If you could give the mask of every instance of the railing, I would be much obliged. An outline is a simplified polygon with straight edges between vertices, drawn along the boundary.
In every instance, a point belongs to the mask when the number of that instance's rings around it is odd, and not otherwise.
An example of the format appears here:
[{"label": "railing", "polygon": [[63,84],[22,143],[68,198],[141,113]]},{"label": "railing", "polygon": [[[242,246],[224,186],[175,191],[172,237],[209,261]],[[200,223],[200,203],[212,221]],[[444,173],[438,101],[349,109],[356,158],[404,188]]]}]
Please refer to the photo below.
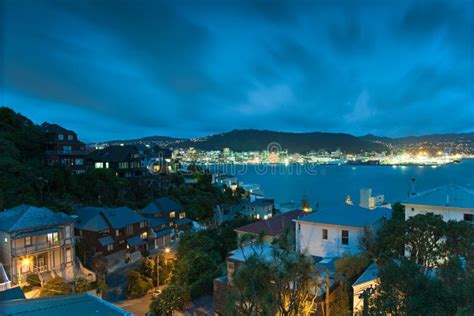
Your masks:
[{"label": "railing", "polygon": [[10,288],[11,288],[11,281],[6,281],[8,282],[0,283],[0,291],[4,291]]},{"label": "railing", "polygon": [[38,243],[23,247],[17,248],[12,248],[12,256],[21,256],[34,253],[52,249],[60,247],[64,245],[64,239],[54,242],[50,242],[38,244]]}]

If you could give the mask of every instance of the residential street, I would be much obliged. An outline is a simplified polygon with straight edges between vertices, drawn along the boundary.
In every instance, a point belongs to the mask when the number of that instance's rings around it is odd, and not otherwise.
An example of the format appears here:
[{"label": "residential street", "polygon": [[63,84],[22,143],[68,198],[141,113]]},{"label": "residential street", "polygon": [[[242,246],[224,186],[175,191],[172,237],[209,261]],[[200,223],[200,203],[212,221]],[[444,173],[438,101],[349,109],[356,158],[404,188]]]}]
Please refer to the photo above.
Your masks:
[{"label": "residential street", "polygon": [[136,299],[117,302],[116,305],[132,313],[137,316],[142,316],[146,314],[149,310],[149,306],[152,301],[152,296],[151,294],[147,294],[147,295],[141,298]]},{"label": "residential street", "polygon": [[108,288],[104,296],[107,301],[115,303],[126,299],[127,274],[131,271],[138,270],[143,260],[144,259],[140,259],[133,263],[128,264],[107,275],[106,277],[106,281]]}]

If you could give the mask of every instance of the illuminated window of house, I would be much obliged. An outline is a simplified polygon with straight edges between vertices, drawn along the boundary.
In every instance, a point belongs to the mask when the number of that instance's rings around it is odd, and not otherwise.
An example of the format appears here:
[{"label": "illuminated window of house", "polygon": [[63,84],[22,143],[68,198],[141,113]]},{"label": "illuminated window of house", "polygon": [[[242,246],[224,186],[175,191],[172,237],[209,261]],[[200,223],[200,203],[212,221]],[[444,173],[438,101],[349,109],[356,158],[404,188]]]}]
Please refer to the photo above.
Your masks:
[{"label": "illuminated window of house", "polygon": [[109,162],[105,162],[105,168],[109,168]]},{"label": "illuminated window of house", "polygon": [[322,238],[323,240],[327,240],[328,238],[328,231],[327,229],[323,229],[322,232]]},{"label": "illuminated window of house", "polygon": [[107,251],[112,251],[113,249],[113,244],[109,244],[111,245],[107,245]]},{"label": "illuminated window of house", "polygon": [[341,241],[343,245],[348,245],[349,243],[349,231],[346,230],[342,230],[341,233],[341,237],[342,237]]},{"label": "illuminated window of house", "polygon": [[128,169],[128,162],[119,162],[119,169]]},{"label": "illuminated window of house", "polygon": [[83,159],[75,159],[75,165],[83,165]]},{"label": "illuminated window of house", "polygon": [[169,213],[169,217],[171,218],[175,218],[176,217],[176,213],[177,212],[173,211]]},{"label": "illuminated window of house", "polygon": [[48,233],[47,235],[47,239],[48,243],[55,243],[59,242],[59,236],[57,232],[53,232],[55,233]]},{"label": "illuminated window of house", "polygon": [[31,246],[31,237],[29,236],[27,237],[25,237],[25,246]]},{"label": "illuminated window of house", "polygon": [[147,239],[147,232],[143,232],[140,236],[142,240],[143,238],[143,240]]},{"label": "illuminated window of house", "polygon": [[184,219],[185,217],[185,212],[183,212],[179,214],[179,219]]},{"label": "illuminated window of house", "polygon": [[94,166],[96,167],[94,168],[103,168],[103,163],[101,162],[95,162]]}]

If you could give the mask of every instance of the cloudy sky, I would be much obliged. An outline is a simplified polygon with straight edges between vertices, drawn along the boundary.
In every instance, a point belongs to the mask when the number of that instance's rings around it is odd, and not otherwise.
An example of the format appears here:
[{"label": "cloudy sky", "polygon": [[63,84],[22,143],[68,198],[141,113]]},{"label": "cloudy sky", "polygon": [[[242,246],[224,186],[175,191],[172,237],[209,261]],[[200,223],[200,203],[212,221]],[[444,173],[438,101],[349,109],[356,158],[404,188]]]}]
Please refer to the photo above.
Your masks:
[{"label": "cloudy sky", "polygon": [[83,140],[90,141],[158,135],[196,137],[235,129],[252,128],[288,131],[318,131],[345,132],[359,135],[371,133],[387,136],[416,135],[430,133],[474,131],[474,0],[437,2],[386,1],[251,1],[235,0],[165,1],[117,0],[87,1],[0,0],[0,54],[1,104],[6,105],[40,123],[44,121],[55,122],[77,131]]}]

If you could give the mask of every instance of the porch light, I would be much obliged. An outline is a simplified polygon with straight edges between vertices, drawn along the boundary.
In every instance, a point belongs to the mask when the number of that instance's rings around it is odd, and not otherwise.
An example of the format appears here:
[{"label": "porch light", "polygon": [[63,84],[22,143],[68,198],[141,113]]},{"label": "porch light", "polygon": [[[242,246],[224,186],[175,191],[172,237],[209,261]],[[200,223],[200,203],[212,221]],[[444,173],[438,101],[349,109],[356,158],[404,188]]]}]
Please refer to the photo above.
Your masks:
[{"label": "porch light", "polygon": [[170,248],[165,248],[165,252],[168,253],[170,252]]},{"label": "porch light", "polygon": [[26,267],[29,266],[30,266],[31,262],[30,258],[26,257],[27,258],[23,258],[21,262],[22,266]]}]

